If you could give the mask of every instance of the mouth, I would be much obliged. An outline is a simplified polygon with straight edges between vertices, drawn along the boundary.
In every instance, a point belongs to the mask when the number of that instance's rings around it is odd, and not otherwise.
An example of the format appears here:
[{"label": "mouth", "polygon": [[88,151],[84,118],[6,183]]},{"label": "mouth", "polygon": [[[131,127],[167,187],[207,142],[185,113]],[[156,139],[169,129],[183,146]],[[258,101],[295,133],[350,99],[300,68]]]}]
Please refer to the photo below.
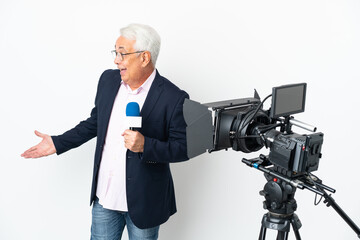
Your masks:
[{"label": "mouth", "polygon": [[121,75],[125,73],[127,69],[125,68],[119,68],[120,72]]}]

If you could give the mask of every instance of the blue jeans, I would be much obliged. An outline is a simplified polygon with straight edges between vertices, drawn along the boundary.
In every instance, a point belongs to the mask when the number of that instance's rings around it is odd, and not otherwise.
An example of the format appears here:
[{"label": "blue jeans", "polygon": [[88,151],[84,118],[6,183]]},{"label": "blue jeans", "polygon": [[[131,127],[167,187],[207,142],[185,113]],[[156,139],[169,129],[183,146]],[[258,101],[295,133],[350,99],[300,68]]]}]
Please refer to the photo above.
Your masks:
[{"label": "blue jeans", "polygon": [[121,212],[113,210],[105,209],[99,203],[97,198],[94,202],[92,212],[91,240],[120,240],[125,226],[126,224],[129,237],[129,240],[157,240],[158,238],[159,226],[152,228],[144,229],[140,229],[136,227],[130,218],[128,212]]}]

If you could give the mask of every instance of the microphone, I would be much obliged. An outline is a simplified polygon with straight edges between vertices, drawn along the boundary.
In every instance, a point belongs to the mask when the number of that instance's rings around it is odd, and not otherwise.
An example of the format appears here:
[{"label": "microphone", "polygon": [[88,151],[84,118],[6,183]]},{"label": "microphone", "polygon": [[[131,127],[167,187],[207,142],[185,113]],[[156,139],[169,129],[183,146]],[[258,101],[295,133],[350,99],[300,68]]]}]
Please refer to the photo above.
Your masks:
[{"label": "microphone", "polygon": [[140,108],[138,103],[136,102],[129,102],[126,107],[126,118],[128,122],[129,128],[131,130],[135,130],[135,128],[141,128],[142,122],[142,118],[140,115]]}]

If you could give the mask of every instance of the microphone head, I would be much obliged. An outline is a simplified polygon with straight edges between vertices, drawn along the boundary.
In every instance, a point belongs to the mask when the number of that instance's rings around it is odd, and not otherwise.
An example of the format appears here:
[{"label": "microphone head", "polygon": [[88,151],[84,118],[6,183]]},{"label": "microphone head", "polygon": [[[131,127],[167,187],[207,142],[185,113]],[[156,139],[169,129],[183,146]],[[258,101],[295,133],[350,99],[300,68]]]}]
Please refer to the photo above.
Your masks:
[{"label": "microphone head", "polygon": [[140,116],[140,108],[138,103],[136,102],[129,102],[126,107],[126,116],[130,116],[131,118],[131,116],[135,117]]}]

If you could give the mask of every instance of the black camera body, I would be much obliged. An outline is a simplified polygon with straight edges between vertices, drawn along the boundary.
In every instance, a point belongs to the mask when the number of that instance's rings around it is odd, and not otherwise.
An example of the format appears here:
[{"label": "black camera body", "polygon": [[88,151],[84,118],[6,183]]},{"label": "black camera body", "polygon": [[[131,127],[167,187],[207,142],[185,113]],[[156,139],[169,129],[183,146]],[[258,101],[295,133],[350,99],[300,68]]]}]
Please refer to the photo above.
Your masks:
[{"label": "black camera body", "polygon": [[312,172],[317,170],[319,165],[319,160],[321,157],[321,149],[323,141],[323,133],[317,133],[306,135],[300,135],[295,133],[289,134],[283,134],[275,130],[271,130],[266,133],[267,139],[271,139],[272,142],[268,143],[270,146],[269,161],[274,164],[275,167],[277,167],[277,171],[289,177],[295,177],[304,173]]},{"label": "black camera body", "polygon": [[306,134],[302,135],[295,133],[291,130],[292,125],[298,125],[294,123],[295,119],[290,114],[302,113],[305,109],[306,83],[296,84],[274,87],[272,93],[272,102],[270,110],[264,110],[262,106],[267,97],[262,103],[256,91],[253,98],[245,98],[202,104],[186,99],[184,105],[184,117],[187,124],[187,138],[188,154],[189,158],[199,155],[207,151],[210,152],[231,148],[236,151],[240,151],[246,153],[256,152],[265,146],[270,149],[269,160],[277,171],[290,177],[297,176],[317,170],[321,156],[321,148],[323,141],[323,133]]}]

